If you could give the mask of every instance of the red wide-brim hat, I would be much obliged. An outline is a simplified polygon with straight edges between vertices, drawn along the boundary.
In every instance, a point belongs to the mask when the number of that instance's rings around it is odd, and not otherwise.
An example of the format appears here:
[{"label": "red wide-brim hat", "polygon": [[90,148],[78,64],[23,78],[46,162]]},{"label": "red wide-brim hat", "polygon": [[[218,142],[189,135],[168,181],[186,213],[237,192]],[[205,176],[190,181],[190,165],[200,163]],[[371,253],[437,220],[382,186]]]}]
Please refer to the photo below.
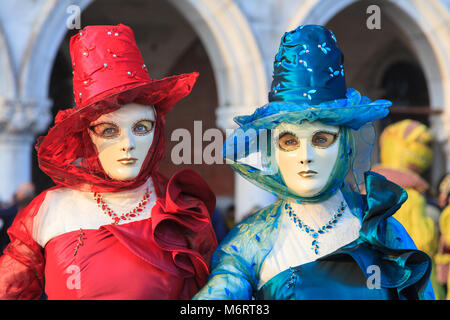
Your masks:
[{"label": "red wide-brim hat", "polygon": [[94,111],[100,115],[110,112],[120,106],[131,102],[155,106],[157,113],[166,114],[176,102],[190,93],[198,76],[197,72],[172,76],[161,79],[151,79],[136,43],[132,29],[127,26],[120,24],[116,26],[88,26],[72,37],[70,41],[70,51],[73,69],[73,90],[76,107],[60,111],[55,119],[55,125],[64,125],[68,118],[78,115],[79,117]]},{"label": "red wide-brim hat", "polygon": [[[75,100],[75,107],[59,111],[55,118],[55,124],[49,130],[46,136],[38,138],[36,146],[40,168],[46,173],[58,184],[69,184],[62,182],[62,175],[69,173],[74,177],[82,170],[85,177],[87,170],[95,175],[102,176],[103,172],[92,172],[92,163],[98,161],[92,151],[82,150],[83,144],[87,144],[86,131],[90,123],[102,115],[116,110],[126,104],[132,102],[155,107],[157,116],[156,123],[158,132],[162,130],[165,114],[181,99],[190,93],[198,76],[197,72],[172,76],[161,79],[151,79],[140,52],[136,44],[133,31],[127,26],[120,24],[116,26],[88,26],[72,37],[70,43],[70,51],[73,69],[73,88]],[[111,182],[106,178],[99,178],[97,185],[106,185]],[[163,143],[159,141],[153,150],[161,153]],[[91,166],[84,168],[84,163],[91,161]],[[85,158],[87,153],[92,154],[87,161]],[[164,133],[157,133],[162,137]]]}]

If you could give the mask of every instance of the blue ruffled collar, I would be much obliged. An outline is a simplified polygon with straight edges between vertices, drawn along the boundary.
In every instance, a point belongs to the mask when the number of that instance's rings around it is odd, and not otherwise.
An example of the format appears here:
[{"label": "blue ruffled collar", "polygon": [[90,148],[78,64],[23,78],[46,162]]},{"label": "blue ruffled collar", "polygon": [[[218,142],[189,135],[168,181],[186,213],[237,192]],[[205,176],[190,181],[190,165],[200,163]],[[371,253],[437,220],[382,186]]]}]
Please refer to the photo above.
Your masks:
[{"label": "blue ruffled collar", "polygon": [[[400,234],[392,234],[393,230],[400,230],[391,225],[399,223],[391,217],[407,199],[407,194],[404,189],[379,174],[370,171],[365,173],[365,177],[367,194],[362,196],[362,202],[358,203],[354,201],[360,197],[344,192],[344,196],[352,212],[361,222],[360,236],[354,241],[342,247],[336,251],[320,258],[316,261],[330,259],[341,254],[348,254],[356,261],[365,275],[369,266],[374,265],[379,266],[382,271],[381,286],[388,288],[397,288],[399,294],[408,287],[416,286],[424,290],[431,272],[431,259],[423,252],[411,247],[400,249],[392,244],[396,241],[410,239],[404,228]],[[267,229],[272,234],[266,239],[271,243],[277,234],[279,220],[284,202],[280,201],[266,208],[272,207],[267,212],[261,211],[264,216],[254,219],[264,219],[264,226],[259,226]],[[272,249],[265,251],[266,256]],[[251,221],[247,227],[251,228]],[[272,246],[263,245],[267,248]]]}]

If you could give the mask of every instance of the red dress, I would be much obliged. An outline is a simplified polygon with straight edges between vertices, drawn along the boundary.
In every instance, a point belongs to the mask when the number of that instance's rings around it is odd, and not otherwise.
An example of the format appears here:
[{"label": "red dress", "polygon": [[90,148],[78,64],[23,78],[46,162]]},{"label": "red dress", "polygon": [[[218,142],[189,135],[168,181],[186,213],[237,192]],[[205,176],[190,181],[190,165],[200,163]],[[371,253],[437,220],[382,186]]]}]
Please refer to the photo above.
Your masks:
[{"label": "red dress", "polygon": [[8,232],[12,241],[0,259],[0,299],[39,299],[45,286],[45,291],[49,299],[189,299],[204,285],[209,274],[209,262],[217,243],[210,219],[215,203],[214,195],[199,175],[190,170],[183,170],[174,175],[167,184],[152,210],[151,218],[119,225],[106,225],[99,228],[67,232],[51,239],[43,249],[33,239],[31,234],[33,219],[45,197],[46,191],[36,197],[30,205],[19,213]]}]

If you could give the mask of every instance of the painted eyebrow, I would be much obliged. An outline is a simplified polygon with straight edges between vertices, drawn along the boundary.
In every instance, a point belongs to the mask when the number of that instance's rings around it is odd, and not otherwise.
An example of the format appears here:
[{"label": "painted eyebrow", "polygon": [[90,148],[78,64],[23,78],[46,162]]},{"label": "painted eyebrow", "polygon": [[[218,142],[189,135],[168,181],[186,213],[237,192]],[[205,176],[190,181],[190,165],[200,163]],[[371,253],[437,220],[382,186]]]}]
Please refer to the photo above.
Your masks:
[{"label": "painted eyebrow", "polygon": [[286,134],[290,134],[296,137],[298,136],[293,132],[289,130],[284,130],[277,136],[280,137]]},{"label": "painted eyebrow", "polygon": [[100,122],[95,122],[91,124],[88,126],[89,128],[94,127],[101,124],[108,124],[119,127],[120,126],[116,123],[112,121],[98,121]]},{"label": "painted eyebrow", "polygon": [[145,121],[154,122],[156,121],[151,119],[145,118],[143,118],[138,120],[134,122],[133,121],[133,125],[134,125],[140,122]]},{"label": "painted eyebrow", "polygon": [[[97,120],[90,124],[89,123],[89,127],[93,127],[100,124],[110,124],[114,125],[118,127],[120,127],[119,124],[111,120],[109,120],[99,121]],[[143,118],[138,120],[134,122],[133,122],[132,126],[133,126],[138,123],[142,121],[149,121],[154,123],[157,120],[153,119],[147,118]]]},{"label": "painted eyebrow", "polygon": [[325,129],[320,129],[318,130],[313,132],[312,135],[315,135],[317,133],[323,132],[332,134],[337,135],[341,132],[340,131],[339,129],[337,132],[331,130]]},{"label": "painted eyebrow", "polygon": [[[340,134],[340,130],[335,131],[327,129],[318,129],[311,134],[311,136],[313,136],[318,133],[322,132],[331,134],[336,135]],[[278,139],[282,137],[284,134],[288,133],[294,136],[298,139],[299,139],[297,134],[288,129],[282,129],[280,134],[277,135]]]}]

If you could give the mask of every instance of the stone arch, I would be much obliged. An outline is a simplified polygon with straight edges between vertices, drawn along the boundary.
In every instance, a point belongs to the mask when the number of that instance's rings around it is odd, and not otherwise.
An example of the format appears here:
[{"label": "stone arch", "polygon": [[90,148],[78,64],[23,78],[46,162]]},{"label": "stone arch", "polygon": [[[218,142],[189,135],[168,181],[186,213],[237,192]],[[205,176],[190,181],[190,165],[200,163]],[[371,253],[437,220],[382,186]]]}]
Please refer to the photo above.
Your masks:
[{"label": "stone arch", "polygon": [[[402,0],[398,1],[383,1],[377,0],[370,3],[379,5],[392,19],[409,40],[425,75],[429,92],[431,108],[443,111],[443,116],[431,116],[432,129],[435,133],[446,132],[445,138],[442,134],[439,135],[442,142],[448,141],[450,137],[450,58],[447,53],[450,49],[450,41],[448,37],[448,22],[450,18],[447,9],[437,0],[414,2]],[[286,30],[291,30],[302,24],[315,24],[324,25],[345,8],[353,4],[356,0],[335,1],[331,0],[305,0],[300,6],[287,25]],[[450,148],[447,143],[447,170],[450,170]]]},{"label": "stone arch", "polygon": [[[15,99],[17,96],[17,79],[16,75],[11,58],[9,46],[7,39],[4,33],[1,24],[0,26],[0,68],[1,72],[0,79],[0,99]],[[0,106],[2,103],[0,100]]]},{"label": "stone arch", "polygon": [[[427,78],[427,81],[430,85],[430,97],[432,107],[439,108],[449,104],[450,98],[450,92],[446,96],[444,88],[449,85],[448,81],[450,73],[450,59],[446,53],[450,48],[450,42],[444,25],[435,29],[437,22],[436,12],[446,15],[447,11],[442,8],[438,1],[433,0],[427,2],[420,6],[407,1],[375,1],[374,3],[387,8],[386,13],[391,16],[398,26],[408,37],[412,44]],[[317,24],[324,25],[333,17],[345,8],[356,2],[356,0],[332,1],[334,0],[316,0],[314,1],[306,1],[293,16],[288,25],[287,30],[290,30],[301,24]],[[448,21],[449,17],[446,18],[442,21]]]},{"label": "stone arch", "polygon": [[[218,88],[219,99],[218,116],[219,121],[218,126],[224,129],[232,125],[231,119],[234,114],[251,111],[250,109],[264,104],[267,92],[266,76],[259,48],[251,30],[245,18],[236,4],[231,1],[215,1],[199,0],[176,1],[171,0],[171,4],[187,19],[198,33],[207,50],[212,63]],[[48,85],[54,59],[61,42],[67,31],[65,23],[69,15],[66,11],[68,6],[73,4],[79,6],[82,12],[93,0],[63,1],[51,0],[45,5],[35,26],[36,34],[29,43],[19,73],[20,95],[24,97],[37,97],[46,99]]]},{"label": "stone arch", "polygon": [[24,142],[22,140],[16,141],[15,137],[11,137],[9,130],[9,126],[15,107],[15,103],[18,94],[17,89],[17,80],[16,71],[11,60],[11,53],[8,41],[3,29],[0,24],[0,112],[0,148],[2,151],[0,154],[0,175],[2,178],[0,182],[0,202],[6,202],[11,199],[13,193],[12,188],[16,187],[15,182],[10,179],[20,176],[21,172],[11,172],[11,168],[6,165],[11,162],[16,162],[18,159],[12,159],[17,153],[17,148],[9,148],[12,144]]},{"label": "stone arch", "polygon": [[41,132],[46,129],[52,118],[50,110],[52,102],[48,97],[48,91],[53,64],[57,53],[61,43],[68,30],[66,26],[66,22],[70,15],[67,11],[68,6],[79,6],[80,12],[91,3],[92,0],[62,1],[54,0],[49,0],[44,5],[33,27],[33,31],[24,53],[22,61],[19,66],[18,93],[20,99],[24,101],[32,101],[34,114],[40,114],[35,120],[35,132]]},{"label": "stone arch", "polygon": [[19,73],[20,95],[26,99],[31,98],[38,99],[45,102],[46,106],[42,106],[43,109],[48,108],[51,103],[48,100],[47,93],[54,60],[61,43],[68,30],[66,26],[66,22],[69,17],[67,9],[70,5],[80,6],[80,12],[90,4],[93,0],[62,1],[54,0],[50,0],[44,6],[34,27],[34,34],[26,49]]},{"label": "stone arch", "polygon": [[[259,47],[247,20],[235,2],[222,0],[217,1],[201,0],[189,0],[183,1],[169,0],[191,24],[198,34],[206,49],[214,71],[217,88],[219,104],[216,111],[217,126],[224,130],[233,128],[235,125],[232,120],[235,115],[250,114],[258,107],[264,105],[267,101],[267,78]],[[252,184],[235,173],[235,220],[240,221],[257,207],[262,207],[274,201],[274,197],[268,193]],[[252,197],[244,196],[252,193]]]},{"label": "stone arch", "polygon": [[219,105],[217,111],[218,126],[223,129],[232,128],[232,116],[253,111],[253,108],[260,106],[266,102],[267,90],[266,76],[259,48],[249,25],[237,5],[232,1],[187,0],[183,1],[169,0],[189,22],[199,35],[207,51],[213,66],[217,84]]},{"label": "stone arch", "polygon": [[[267,92],[267,79],[259,48],[245,17],[234,1],[187,0],[183,1],[170,0],[171,4],[181,13],[197,32],[206,49],[213,67],[217,87],[219,104],[216,110],[217,126],[223,130],[234,127],[232,119],[235,115],[250,113],[257,107],[262,105],[266,102]],[[19,73],[20,95],[24,97],[29,97],[43,102],[39,109],[46,109],[46,115],[50,104],[47,96],[50,77],[54,59],[61,42],[67,32],[66,21],[69,15],[66,11],[69,5],[78,5],[82,12],[93,0],[62,1],[54,0],[49,0],[45,5],[34,28],[37,32],[28,45]],[[251,188],[246,181],[240,181],[238,177],[236,181],[236,189]],[[246,200],[241,202],[246,204],[244,211],[255,205]],[[44,128],[51,119],[47,119]],[[236,212],[240,206],[236,204]]]}]

